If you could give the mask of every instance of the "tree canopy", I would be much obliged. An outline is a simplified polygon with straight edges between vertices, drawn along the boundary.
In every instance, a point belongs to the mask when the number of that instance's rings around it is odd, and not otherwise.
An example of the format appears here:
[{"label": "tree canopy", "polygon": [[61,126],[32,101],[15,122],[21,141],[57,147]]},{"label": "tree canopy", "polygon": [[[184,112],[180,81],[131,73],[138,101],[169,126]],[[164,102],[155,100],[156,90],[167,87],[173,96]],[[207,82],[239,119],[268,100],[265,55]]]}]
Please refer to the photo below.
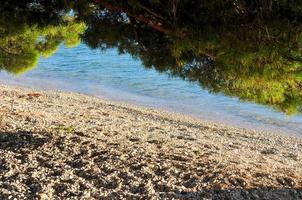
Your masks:
[{"label": "tree canopy", "polygon": [[[48,11],[49,8],[39,6],[30,1],[17,1],[14,3],[10,3],[3,1],[0,4],[0,10],[1,14],[0,19],[0,70],[2,69],[15,74],[21,74],[35,67],[36,66],[40,56],[48,57],[55,53],[61,43],[63,43],[68,47],[72,47],[79,44],[81,40],[80,35],[85,31],[86,27],[84,22],[77,21],[74,17],[69,14],[70,11],[65,6],[56,11]],[[65,12],[62,12],[62,8],[65,8]]]}]

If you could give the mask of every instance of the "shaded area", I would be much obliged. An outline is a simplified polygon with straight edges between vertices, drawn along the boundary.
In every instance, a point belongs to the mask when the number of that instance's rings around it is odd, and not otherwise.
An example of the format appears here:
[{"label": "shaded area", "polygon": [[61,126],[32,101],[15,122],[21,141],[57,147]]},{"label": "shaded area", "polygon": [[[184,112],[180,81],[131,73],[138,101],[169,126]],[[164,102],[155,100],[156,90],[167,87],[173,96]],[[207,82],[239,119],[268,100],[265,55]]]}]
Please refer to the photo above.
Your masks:
[{"label": "shaded area", "polygon": [[[27,198],[72,198],[76,199],[86,197],[91,198],[150,198],[157,194],[159,198],[192,199],[199,198],[222,199],[302,199],[302,188],[296,188],[285,181],[279,181],[280,187],[250,186],[247,179],[241,178],[236,178],[232,175],[227,174],[219,164],[210,160],[207,155],[202,155],[193,163],[189,155],[171,154],[159,151],[157,156],[153,156],[139,148],[123,147],[121,143],[107,142],[67,127],[60,125],[51,133],[33,133],[24,131],[16,132],[0,132],[0,152],[1,156],[0,163],[0,198],[6,199],[10,196],[19,199],[23,196]],[[140,139],[129,138],[130,142],[135,146]],[[149,145],[156,145],[160,148],[161,142],[149,142]],[[172,188],[170,182],[174,182]]]},{"label": "shaded area", "polygon": [[22,131],[18,132],[12,132],[14,133],[6,132],[0,132],[0,149],[12,151],[16,153],[22,153],[22,149],[27,149],[31,150],[36,149],[40,147],[51,140],[51,136],[47,135],[33,134],[30,132],[25,131]]},{"label": "shaded area", "polygon": [[241,200],[264,199],[268,200],[283,199],[288,199],[297,200],[302,198],[302,189],[280,188],[282,189],[268,188],[256,188],[246,189],[234,188],[236,189],[221,190],[217,189],[211,190],[206,190],[194,193],[193,193],[168,194],[162,196],[168,198],[185,199],[206,198],[215,200],[224,199],[236,199]]}]

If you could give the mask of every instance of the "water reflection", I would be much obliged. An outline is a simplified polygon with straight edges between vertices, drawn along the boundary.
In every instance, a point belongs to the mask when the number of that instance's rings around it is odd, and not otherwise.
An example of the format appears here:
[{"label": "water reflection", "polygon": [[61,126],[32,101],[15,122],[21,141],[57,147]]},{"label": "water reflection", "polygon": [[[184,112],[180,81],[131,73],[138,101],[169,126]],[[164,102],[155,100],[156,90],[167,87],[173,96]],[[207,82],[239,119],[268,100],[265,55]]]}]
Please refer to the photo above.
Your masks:
[{"label": "water reflection", "polygon": [[[15,74],[20,74],[35,66],[40,55],[49,56],[55,52],[59,44],[63,42],[69,46],[79,43],[80,38],[92,48],[105,49],[116,47],[120,53],[128,53],[140,60],[146,68],[153,68],[160,72],[168,73],[172,76],[180,77],[188,81],[198,82],[201,87],[216,93],[220,92],[227,95],[269,106],[289,114],[301,112],[302,100],[302,29],[301,22],[302,14],[301,3],[289,1],[202,1],[178,1],[174,0],[166,1],[96,1],[92,3],[82,0],[75,3],[64,3],[56,2],[48,4],[43,1],[28,1],[24,3],[10,4],[1,3],[0,42],[0,68]],[[15,10],[13,23],[8,18]]]}]

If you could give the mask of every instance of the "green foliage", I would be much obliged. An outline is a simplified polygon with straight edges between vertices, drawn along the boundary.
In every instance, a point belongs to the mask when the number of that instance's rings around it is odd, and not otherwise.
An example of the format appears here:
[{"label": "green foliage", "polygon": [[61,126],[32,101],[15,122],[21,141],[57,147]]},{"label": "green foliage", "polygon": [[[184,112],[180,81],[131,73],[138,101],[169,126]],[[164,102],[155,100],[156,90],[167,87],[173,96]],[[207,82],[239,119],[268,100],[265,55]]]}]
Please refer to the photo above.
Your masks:
[{"label": "green foliage", "polygon": [[59,25],[60,26],[54,25],[48,26],[46,27],[40,31],[40,37],[42,37],[41,41],[39,41],[36,45],[36,49],[45,57],[49,57],[55,53],[62,42],[64,42],[65,46],[70,48],[79,45],[81,40],[79,35],[85,31],[85,23],[72,22],[67,24]]},{"label": "green foliage", "polygon": [[[112,6],[102,5],[109,10],[106,15],[101,17],[97,16],[90,25],[84,36],[84,40],[90,47],[103,49],[117,47],[121,53],[126,52],[141,60],[146,67],[152,67],[161,72],[166,72],[174,76],[178,76],[189,81],[197,81],[203,87],[213,92],[217,92],[262,104],[271,106],[278,110],[291,114],[302,111],[302,75],[302,32],[301,21],[302,10],[300,10],[302,3],[296,3],[292,1],[244,1],[178,1],[175,17],[171,16],[173,4],[177,1],[169,1],[168,5],[161,1],[156,2],[160,7],[146,2],[142,7],[141,2],[133,1],[129,4],[108,2]],[[120,20],[119,10],[129,10],[130,22]],[[170,28],[170,31],[166,31],[152,25],[156,20],[166,28]],[[149,24],[144,23],[135,14],[151,19]],[[163,22],[159,16],[172,19]],[[145,7],[151,9],[155,14],[146,11]]]},{"label": "green foliage", "polygon": [[5,36],[0,38],[0,69],[4,69],[7,71],[18,75],[30,69],[34,68],[37,63],[39,58],[39,54],[34,45],[35,41],[37,37],[37,32],[29,28],[21,33],[14,34]]},{"label": "green foliage", "polygon": [[55,130],[60,133],[66,133],[68,135],[73,134],[75,132],[75,128],[72,126],[67,126],[63,124],[59,124],[56,128],[55,126]]},{"label": "green foliage", "polygon": [[7,33],[9,31],[2,31],[0,34],[4,36],[0,38],[0,70],[3,69],[11,73],[18,75],[22,74],[32,69],[37,65],[40,55],[42,55],[47,58],[56,52],[60,44],[64,42],[67,47],[71,47],[80,44],[80,34],[84,32],[85,28],[85,24],[77,22],[70,22],[65,24],[53,25],[49,25],[44,27],[32,26],[24,26],[22,31]]}]

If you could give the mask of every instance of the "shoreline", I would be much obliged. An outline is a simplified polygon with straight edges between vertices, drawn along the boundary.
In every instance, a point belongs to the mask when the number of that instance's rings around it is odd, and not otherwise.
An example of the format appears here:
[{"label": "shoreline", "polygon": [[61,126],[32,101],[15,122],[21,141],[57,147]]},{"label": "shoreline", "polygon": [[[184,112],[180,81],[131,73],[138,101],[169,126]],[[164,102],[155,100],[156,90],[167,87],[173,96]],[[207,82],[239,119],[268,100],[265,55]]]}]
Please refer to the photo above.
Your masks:
[{"label": "shoreline", "polygon": [[109,198],[136,198],[144,195],[148,198],[231,197],[237,194],[238,200],[247,197],[290,197],[298,200],[302,195],[302,139],[297,136],[277,134],[230,127],[202,121],[185,115],[111,101],[76,93],[32,89],[1,84],[0,97],[1,101],[0,110],[0,151],[1,155],[0,164],[0,198],[12,196],[18,199],[31,197],[45,199],[70,197],[92,199],[100,197]]},{"label": "shoreline", "polygon": [[[302,134],[299,132],[298,127],[280,127],[277,122],[266,123],[261,121],[257,121],[257,119],[251,118],[250,121],[245,121],[248,119],[243,119],[237,118],[233,119],[234,116],[227,116],[216,118],[213,116],[206,116],[207,112],[202,114],[203,113],[193,112],[189,107],[189,112],[185,111],[184,108],[179,109],[175,107],[177,106],[174,101],[170,107],[164,99],[159,99],[157,103],[153,97],[139,95],[135,96],[136,95],[131,93],[120,91],[116,88],[114,93],[108,92],[109,88],[104,88],[97,92],[99,93],[94,94],[90,92],[83,92],[83,90],[77,90],[67,85],[67,86],[62,83],[60,83],[64,85],[62,88],[58,86],[46,86],[43,84],[38,84],[38,87],[31,86],[37,84],[37,80],[31,83],[24,82],[25,86],[22,86],[23,82],[18,83],[13,81],[9,82],[5,81],[0,81],[0,85],[9,85],[13,87],[28,88],[28,89],[44,91],[49,91],[67,93],[74,93],[81,94],[97,98],[103,101],[120,105],[137,108],[144,109],[151,109],[163,112],[170,113],[184,117],[190,118],[197,121],[202,121],[203,123],[214,124],[224,127],[228,127],[232,128],[243,129],[250,131],[264,132],[269,133],[274,132],[274,134],[279,134],[293,136],[302,138]],[[128,96],[125,98],[119,98],[117,94]],[[137,102],[136,98],[140,99]],[[114,88],[110,88],[111,91]]]},{"label": "shoreline", "polygon": [[38,87],[38,88],[30,86],[22,86],[17,84],[3,83],[0,82],[0,87],[8,87],[23,90],[28,90],[39,93],[62,94],[83,96],[85,98],[90,98],[96,101],[99,101],[105,104],[110,104],[114,106],[121,107],[129,108],[135,110],[140,110],[147,113],[151,114],[155,114],[162,115],[168,118],[172,118],[176,120],[181,120],[179,121],[185,120],[189,121],[193,123],[198,123],[206,126],[213,127],[230,129],[249,132],[252,133],[257,133],[280,136],[291,137],[302,139],[302,134],[294,133],[281,130],[276,130],[272,131],[271,128],[265,130],[263,127],[259,128],[254,126],[255,130],[251,128],[237,126],[233,124],[230,124],[224,121],[223,122],[219,122],[211,120],[208,120],[197,115],[185,113],[180,111],[176,111],[170,108],[167,108],[161,105],[160,107],[156,107],[152,105],[148,106],[142,103],[135,103],[130,100],[123,100],[115,99],[111,97],[97,95],[93,95],[89,93],[85,93],[76,91],[69,91],[62,89],[56,89],[51,87],[49,88]]}]

